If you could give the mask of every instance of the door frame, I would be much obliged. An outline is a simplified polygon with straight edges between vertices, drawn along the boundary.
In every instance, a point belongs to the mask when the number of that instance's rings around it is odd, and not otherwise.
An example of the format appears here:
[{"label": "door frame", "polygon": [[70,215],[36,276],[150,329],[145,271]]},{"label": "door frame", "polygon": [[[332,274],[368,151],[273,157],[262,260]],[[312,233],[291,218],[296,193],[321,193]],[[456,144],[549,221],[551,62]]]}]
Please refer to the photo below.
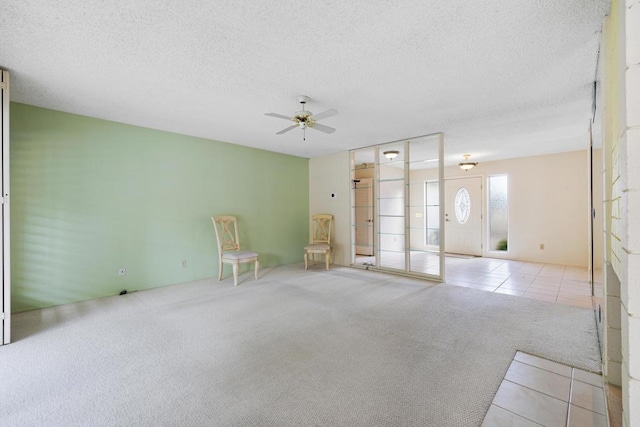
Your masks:
[{"label": "door frame", "polygon": [[9,121],[9,72],[5,70],[0,70],[1,78],[1,107],[2,111],[1,118],[2,136],[1,134],[2,156],[2,169],[1,180],[2,196],[1,194],[2,206],[2,274],[3,287],[2,294],[2,344],[8,344],[11,340],[11,311],[10,254],[10,217],[9,194],[9,148],[10,144]]}]

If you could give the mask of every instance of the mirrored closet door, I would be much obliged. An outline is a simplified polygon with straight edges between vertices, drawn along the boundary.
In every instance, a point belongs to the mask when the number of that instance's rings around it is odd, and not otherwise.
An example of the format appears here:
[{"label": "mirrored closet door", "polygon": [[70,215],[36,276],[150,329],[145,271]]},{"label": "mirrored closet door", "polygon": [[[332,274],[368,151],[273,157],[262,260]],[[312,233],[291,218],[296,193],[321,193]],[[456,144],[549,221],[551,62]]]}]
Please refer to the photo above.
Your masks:
[{"label": "mirrored closet door", "polygon": [[443,179],[442,159],[444,139],[442,134],[433,134],[351,151],[351,210],[352,216],[351,249],[352,265],[369,269],[381,270],[426,277],[444,281],[444,243],[441,237],[444,214],[442,203],[444,187],[439,184]]}]

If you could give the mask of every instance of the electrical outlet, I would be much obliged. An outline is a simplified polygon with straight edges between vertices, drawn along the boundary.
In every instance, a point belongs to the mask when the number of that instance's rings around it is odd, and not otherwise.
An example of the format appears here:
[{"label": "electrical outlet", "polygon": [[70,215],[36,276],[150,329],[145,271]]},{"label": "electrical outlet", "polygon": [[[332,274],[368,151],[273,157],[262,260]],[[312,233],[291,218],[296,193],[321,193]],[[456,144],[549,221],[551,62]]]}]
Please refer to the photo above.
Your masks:
[{"label": "electrical outlet", "polygon": [[540,244],[540,250],[544,250],[545,249],[545,245],[544,244]]},{"label": "electrical outlet", "polygon": [[187,266],[187,260],[182,260],[181,262],[181,266],[182,268],[186,268]]},{"label": "electrical outlet", "polygon": [[121,267],[118,272],[118,275],[121,276],[125,276],[126,272],[126,269],[123,267]]}]

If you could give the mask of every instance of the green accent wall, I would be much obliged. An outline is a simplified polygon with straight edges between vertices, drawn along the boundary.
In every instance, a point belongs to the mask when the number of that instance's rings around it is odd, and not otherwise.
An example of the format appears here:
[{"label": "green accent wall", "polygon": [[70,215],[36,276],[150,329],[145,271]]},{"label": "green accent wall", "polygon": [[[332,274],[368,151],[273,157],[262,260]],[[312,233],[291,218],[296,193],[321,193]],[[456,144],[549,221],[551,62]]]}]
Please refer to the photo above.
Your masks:
[{"label": "green accent wall", "polygon": [[[10,103],[11,153],[10,163],[12,311],[17,312],[117,294],[123,289],[140,290],[218,276],[217,251],[211,215],[234,214],[239,220],[241,246],[260,252],[261,268],[297,262],[302,259],[302,248],[308,242],[309,206],[308,159],[291,156],[220,142],[144,128],[15,103]],[[118,277],[119,267],[126,267],[126,276]],[[181,260],[187,260],[187,268],[181,268]],[[226,281],[224,286],[232,286],[232,281]]]}]

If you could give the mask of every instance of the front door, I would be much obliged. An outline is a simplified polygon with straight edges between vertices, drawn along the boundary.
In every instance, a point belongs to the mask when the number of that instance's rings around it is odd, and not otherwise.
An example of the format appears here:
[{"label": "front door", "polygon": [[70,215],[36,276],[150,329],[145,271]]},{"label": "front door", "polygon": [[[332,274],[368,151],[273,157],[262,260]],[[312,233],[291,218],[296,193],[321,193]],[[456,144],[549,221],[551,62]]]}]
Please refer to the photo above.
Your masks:
[{"label": "front door", "polygon": [[445,249],[447,253],[482,256],[482,177],[477,177],[462,178],[445,179]]}]

